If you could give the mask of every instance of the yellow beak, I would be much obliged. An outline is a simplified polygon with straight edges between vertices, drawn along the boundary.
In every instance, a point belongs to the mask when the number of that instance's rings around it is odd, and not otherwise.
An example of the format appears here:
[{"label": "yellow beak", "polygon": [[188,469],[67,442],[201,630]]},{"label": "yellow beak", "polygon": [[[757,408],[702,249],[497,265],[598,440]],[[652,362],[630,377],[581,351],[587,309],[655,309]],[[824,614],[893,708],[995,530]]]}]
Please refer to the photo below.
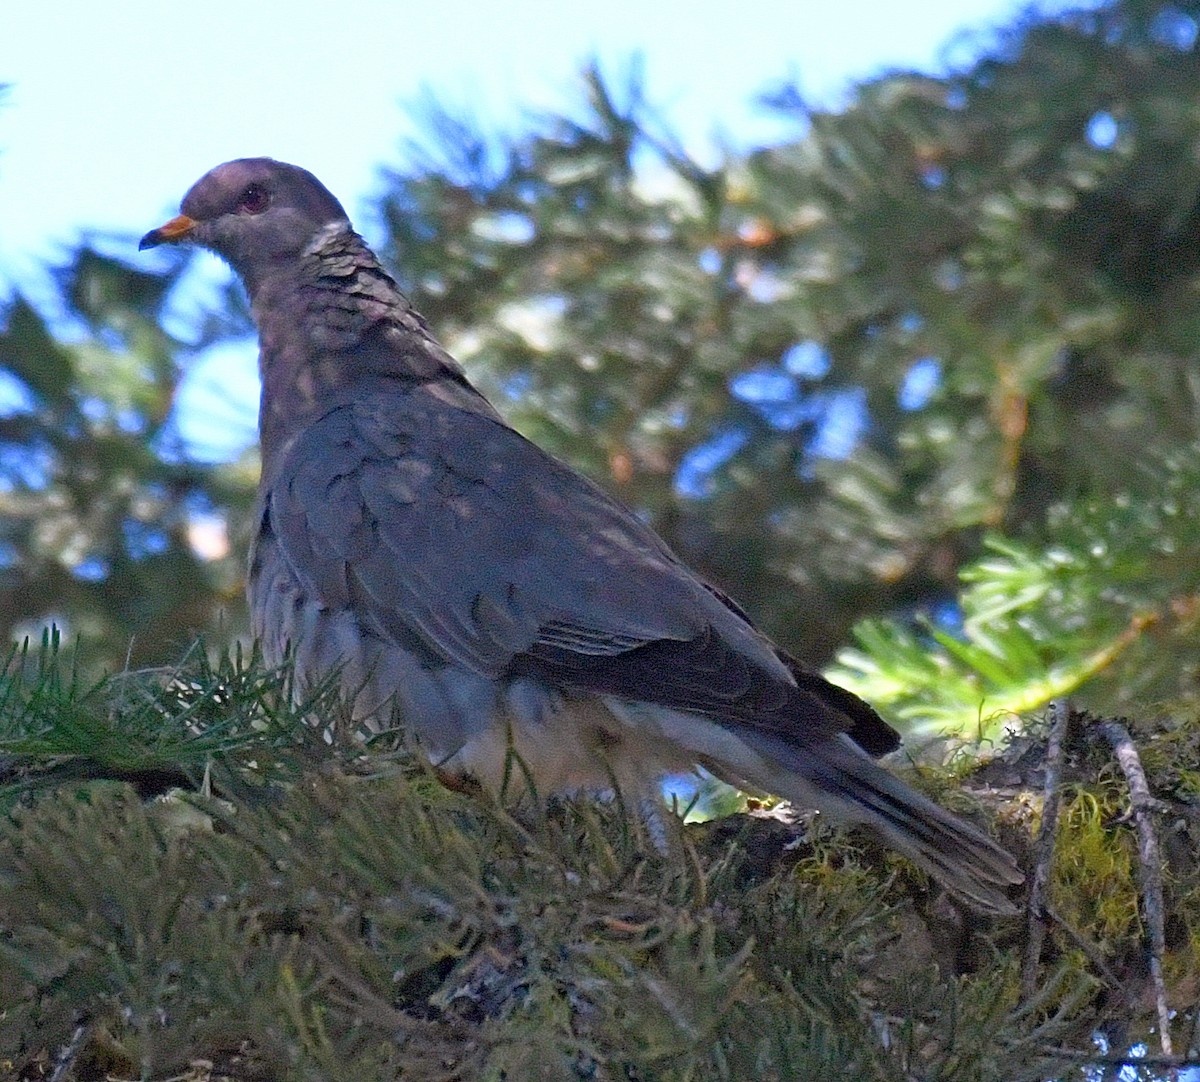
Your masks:
[{"label": "yellow beak", "polygon": [[138,246],[140,251],[166,243],[173,243],[185,239],[194,229],[198,225],[197,221],[186,215],[180,214],[163,225],[147,233],[141,239]]}]

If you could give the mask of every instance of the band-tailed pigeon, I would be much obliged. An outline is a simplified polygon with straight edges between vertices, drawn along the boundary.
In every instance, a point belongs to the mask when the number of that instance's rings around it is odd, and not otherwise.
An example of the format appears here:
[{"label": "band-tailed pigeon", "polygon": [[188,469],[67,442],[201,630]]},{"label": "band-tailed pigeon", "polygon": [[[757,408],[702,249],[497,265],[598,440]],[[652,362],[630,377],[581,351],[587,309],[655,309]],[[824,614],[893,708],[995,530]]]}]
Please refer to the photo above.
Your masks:
[{"label": "band-tailed pigeon", "polygon": [[254,629],[269,662],[282,662],[290,650],[301,686],[337,673],[364,720],[400,718],[439,766],[498,789],[517,757],[540,793],[612,789],[647,799],[664,774],[703,766],[720,778],[872,825],[967,902],[994,913],[1012,911],[1005,889],[1023,879],[1010,856],[984,835],[909,788],[871,759],[898,746],[898,736],[866,703],[805,669],[759,632],[738,606],[685,567],[652,530],[608,494],[516,433],[472,386],[350,224],[341,205],[310,172],[257,157],[223,163],[199,180],[184,197],[181,214],[141,239],[140,249],[183,240],[211,249],[230,263],[247,287],[260,336],[262,469],[258,527],[249,562],[248,595]]}]

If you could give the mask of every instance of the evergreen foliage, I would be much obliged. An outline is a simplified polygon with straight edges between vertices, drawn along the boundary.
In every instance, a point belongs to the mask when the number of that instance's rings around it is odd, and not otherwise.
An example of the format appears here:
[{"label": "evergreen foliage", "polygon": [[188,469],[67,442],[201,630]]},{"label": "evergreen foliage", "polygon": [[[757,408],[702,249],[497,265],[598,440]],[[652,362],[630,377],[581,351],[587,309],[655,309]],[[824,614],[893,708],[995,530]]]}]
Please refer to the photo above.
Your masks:
[{"label": "evergreen foliage", "polygon": [[[861,85],[846,105],[818,111],[785,86],[770,101],[795,123],[795,139],[700,166],[678,148],[647,102],[635,67],[622,84],[587,70],[579,113],[540,119],[517,138],[489,139],[471,121],[429,106],[424,143],[409,149],[407,171],[390,175],[380,205],[390,262],[422,311],[492,397],[530,435],[603,482],[647,517],[685,559],[742,602],[774,637],[809,661],[829,661],[863,617],[891,619],[891,631],[861,631],[870,659],[848,654],[843,669],[904,669],[905,643],[954,639],[961,571],[971,569],[968,606],[1012,588],[1023,573],[1050,575],[1057,554],[1079,564],[1075,594],[1053,612],[1057,591],[1044,582],[1011,613],[1028,641],[991,645],[1018,650],[988,677],[976,672],[933,715],[939,724],[1030,708],[1058,690],[1083,688],[1098,709],[1142,697],[1192,695],[1193,534],[1181,499],[1197,435],[1195,261],[1200,171],[1189,149],[1199,136],[1195,5],[1113,2],[1095,9],[1024,21],[995,37],[981,58],[942,78],[895,72]],[[205,553],[195,538],[196,521],[215,514],[231,538],[244,536],[253,470],[188,462],[174,435],[171,398],[184,358],[240,325],[237,298],[197,329],[185,347],[158,323],[182,268],[158,278],[84,248],[59,276],[61,317],[51,323],[19,297],[9,302],[0,337],[0,620],[17,639],[54,619],[109,664],[163,662],[223,616],[227,635],[244,629],[236,556]],[[1169,498],[1183,510],[1162,528],[1174,538],[1145,611],[1108,588],[1113,562],[1089,555],[1085,507],[1148,523]]]},{"label": "evergreen foliage", "polygon": [[947,629],[927,619],[914,626],[892,621],[865,621],[854,630],[860,646],[842,651],[828,675],[876,704],[913,734],[965,733],[995,739],[1024,712],[1085,687],[1090,700],[1128,706],[1166,688],[1191,689],[1196,661],[1192,648],[1200,598],[1195,545],[1200,536],[1194,492],[1200,491],[1200,454],[1195,443],[1163,456],[1148,453],[1139,464],[1139,487],[1051,508],[1040,533],[1041,549],[992,534],[984,538],[985,556],[961,570],[960,623]]},{"label": "evergreen foliage", "polygon": [[[918,781],[954,809],[987,821],[1028,868],[1050,867],[1044,945],[1023,996],[1023,963],[1037,921],[982,925],[946,906],[917,871],[859,834],[840,835],[705,788],[699,810],[750,808],[751,815],[674,829],[660,852],[619,805],[566,804],[524,818],[441,787],[393,734],[360,743],[331,694],[292,704],[286,676],[191,642],[201,631],[229,641],[245,629],[239,565],[256,465],[192,462],[177,437],[172,402],[185,363],[244,324],[235,295],[183,338],[167,311],[187,264],[156,275],[85,245],[56,276],[55,312],[12,296],[0,311],[0,630],[18,643],[56,621],[73,647],[14,652],[0,683],[0,1077],[34,1078],[890,1079],[1093,1078],[1080,1064],[1159,1038],[1152,973],[1160,960],[1178,1052],[1200,1052],[1195,983],[1200,947],[1200,724],[1197,719],[1200,264],[1200,3],[1112,0],[1095,8],[1020,21],[947,76],[894,72],[862,84],[844,105],[819,110],[782,85],[769,105],[794,121],[795,138],[700,165],[682,152],[648,103],[635,68],[623,82],[584,71],[582,107],[502,140],[435,106],[405,171],[391,174],[379,204],[389,265],[471,376],[526,433],[612,489],[784,644],[867,697],[907,730]],[[1096,714],[1125,713],[1151,789],[1136,801],[1097,723],[1071,732],[1062,761],[1049,755],[1039,708],[1066,693]],[[1163,947],[1151,950],[1151,895],[1132,817],[1152,816],[1165,862]],[[1046,774],[1059,780],[1053,863],[1034,844]],[[207,521],[235,542],[205,549],[196,532]]]},{"label": "evergreen foliage", "polygon": [[[6,817],[0,831],[0,1042],[11,1077],[107,1078],[732,1079],[1045,1079],[1089,1052],[1092,1032],[1108,1018],[1128,1038],[1144,1035],[1149,1017],[1066,939],[1047,955],[1035,996],[1022,1002],[1017,977],[1022,939],[1016,921],[981,924],[946,908],[915,869],[862,838],[755,817],[672,829],[662,850],[619,805],[565,802],[516,817],[478,797],[448,791],[388,733],[369,748],[348,736],[338,702],[326,692],[292,707],[286,677],[229,656],[212,666],[202,650],[175,671],[136,673],[84,687],[50,646],[9,664],[0,702]],[[1114,968],[1141,957],[1133,865],[1111,813],[1120,803],[1112,782],[1082,762],[1064,821],[1055,905],[1104,940],[1096,945]],[[1169,958],[1173,992],[1189,986],[1195,932],[1174,935]],[[1198,927],[1200,898],[1194,887],[1171,899],[1177,929]],[[1009,812],[1009,844],[1023,831]]]},{"label": "evergreen foliage", "polygon": [[54,322],[19,295],[9,301],[0,320],[0,630],[7,641],[39,636],[51,622],[111,664],[158,662],[180,653],[225,610],[241,611],[240,556],[204,554],[190,531],[207,514],[245,515],[253,489],[254,473],[190,462],[183,454],[171,410],[183,362],[182,345],[158,323],[180,271],[152,275],[84,246],[54,276],[60,313]]},{"label": "evergreen foliage", "polygon": [[[458,147],[393,180],[383,208],[403,281],[475,374],[537,440],[576,462],[646,514],[682,555],[742,601],[783,642],[814,660],[829,656],[863,615],[939,616],[959,593],[959,572],[1010,574],[985,557],[985,537],[1035,560],[1061,546],[1082,551],[1088,538],[1072,530],[1078,508],[1122,501],[1121,519],[1157,514],[1197,437],[1195,263],[1200,177],[1191,149],[1199,135],[1195,5],[1116,4],[1015,26],[978,62],[943,79],[897,72],[860,86],[849,104],[833,112],[809,108],[795,91],[776,94],[775,106],[796,119],[797,140],[700,168],[662,135],[635,76],[620,93],[590,70],[587,108],[579,118],[555,118],[499,155],[464,121],[435,117],[437,144]],[[1192,694],[1189,582],[1197,539],[1182,520],[1169,526],[1179,547],[1168,571],[1178,612],[1155,621],[1156,680],[1145,679],[1140,650],[1089,691],[1098,705],[1113,705],[1116,687],[1147,694]],[[986,707],[1024,708],[1099,671],[1041,635],[1042,658],[1026,687]],[[1108,634],[1103,559],[1089,558],[1091,601],[1077,600],[1094,647]],[[1074,674],[1044,679],[1047,664]]]}]

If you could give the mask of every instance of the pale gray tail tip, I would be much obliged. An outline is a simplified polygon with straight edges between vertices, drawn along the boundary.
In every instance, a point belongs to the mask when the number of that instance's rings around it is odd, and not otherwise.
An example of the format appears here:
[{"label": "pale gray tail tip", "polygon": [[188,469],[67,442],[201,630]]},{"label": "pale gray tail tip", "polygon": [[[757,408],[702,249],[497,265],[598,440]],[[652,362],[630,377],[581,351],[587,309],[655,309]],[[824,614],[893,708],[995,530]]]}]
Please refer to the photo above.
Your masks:
[{"label": "pale gray tail tip", "polygon": [[1020,906],[1009,897],[1010,891],[1025,881],[1025,877],[1010,854],[984,835],[971,830],[971,836],[959,836],[953,846],[933,848],[903,845],[904,849],[942,885],[950,895],[968,907],[980,913],[998,917],[1012,917],[1020,911]]},{"label": "pale gray tail tip", "polygon": [[990,883],[949,881],[943,878],[938,879],[952,896],[970,908],[982,914],[998,917],[1012,917],[1020,912],[1020,905],[1008,897],[1007,887],[1015,887],[1024,881],[1024,876],[1014,868],[1011,877],[1006,879],[1003,885],[994,885]]}]

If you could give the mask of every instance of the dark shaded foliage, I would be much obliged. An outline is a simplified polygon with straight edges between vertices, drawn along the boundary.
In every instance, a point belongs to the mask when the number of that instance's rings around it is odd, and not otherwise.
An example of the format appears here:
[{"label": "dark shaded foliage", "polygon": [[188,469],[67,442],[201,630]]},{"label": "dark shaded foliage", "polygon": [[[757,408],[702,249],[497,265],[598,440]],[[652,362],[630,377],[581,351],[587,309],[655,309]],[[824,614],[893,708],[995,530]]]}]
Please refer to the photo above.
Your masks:
[{"label": "dark shaded foliage", "polygon": [[[871,842],[772,817],[672,829],[660,850],[618,803],[531,804],[519,819],[479,799],[448,791],[404,752],[397,732],[377,737],[370,748],[349,736],[339,702],[322,692],[290,708],[287,677],[229,657],[212,666],[201,651],[179,669],[81,685],[50,648],[13,660],[0,683],[0,794],[9,810],[0,828],[0,1046],[6,1069],[18,1078],[174,1077],[189,1068],[208,1078],[632,1079],[860,1078],[1043,1079],[1089,1051],[1091,1030],[1111,1016],[1131,1042],[1144,1033],[1146,1004],[1109,987],[1065,935],[1054,935],[1034,998],[1017,1001],[1020,922],[977,923],[944,906],[922,876]],[[1098,834],[1123,855],[1122,828],[1074,800],[1062,827],[1059,907],[1074,920],[1100,905],[1101,950],[1137,984],[1137,922],[1117,918],[1134,892],[1129,861],[1110,861],[1098,882],[1073,886],[1074,863]],[[1171,900],[1173,971],[1186,989],[1198,896],[1180,880]],[[1171,792],[1154,751],[1171,740],[1171,764],[1198,760],[1168,729],[1144,733],[1156,788]],[[161,796],[137,796],[128,775],[171,762],[181,783]],[[1071,783],[1107,805],[1110,784],[1081,758]],[[1036,739],[1002,768],[1020,774]],[[1025,829],[1010,813],[1004,828],[1012,845]],[[87,776],[61,771],[70,760],[96,768]]]}]

